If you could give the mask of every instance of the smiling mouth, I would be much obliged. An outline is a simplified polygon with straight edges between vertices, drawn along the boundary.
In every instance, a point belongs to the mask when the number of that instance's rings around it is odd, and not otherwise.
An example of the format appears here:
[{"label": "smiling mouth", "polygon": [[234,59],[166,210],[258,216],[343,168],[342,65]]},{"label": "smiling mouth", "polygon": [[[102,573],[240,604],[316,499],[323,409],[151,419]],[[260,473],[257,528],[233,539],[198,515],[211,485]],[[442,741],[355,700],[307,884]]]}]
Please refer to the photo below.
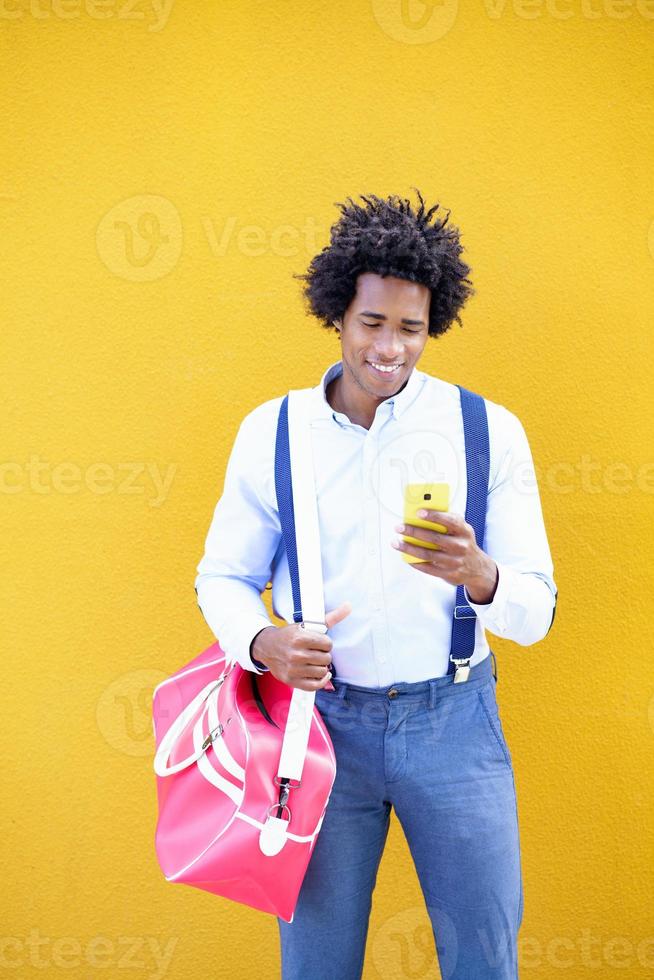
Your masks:
[{"label": "smiling mouth", "polygon": [[378,378],[386,380],[390,379],[398,375],[403,362],[398,364],[385,366],[386,370],[378,369],[371,361],[365,361],[369,368],[375,375]]}]

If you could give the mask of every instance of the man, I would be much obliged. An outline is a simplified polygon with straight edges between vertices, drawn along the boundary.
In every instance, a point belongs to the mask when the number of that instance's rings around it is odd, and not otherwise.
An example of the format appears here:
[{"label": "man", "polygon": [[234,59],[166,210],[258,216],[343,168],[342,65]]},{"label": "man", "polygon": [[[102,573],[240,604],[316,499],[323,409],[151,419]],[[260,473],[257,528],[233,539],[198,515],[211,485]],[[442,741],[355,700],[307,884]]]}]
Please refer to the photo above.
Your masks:
[{"label": "man", "polygon": [[[431,921],[443,978],[484,980],[517,977],[516,941],[524,910],[513,766],[498,712],[486,630],[526,647],[544,638],[553,623],[557,593],[528,440],[516,415],[485,398],[490,444],[489,485],[483,543],[466,520],[466,466],[459,388],[416,368],[427,341],[449,329],[472,291],[457,229],[425,209],[422,195],[416,212],[407,200],[364,197],[365,206],[345,206],[327,247],[311,263],[304,288],[310,312],[338,332],[342,358],[328,368],[315,388],[311,423],[328,635],[300,629],[293,621],[293,604],[274,486],[274,443],[281,395],[257,406],[241,423],[227,468],[223,494],[216,507],[195,584],[200,609],[228,656],[257,673],[268,670],[285,683],[313,692],[334,744],[338,772],[291,924],[279,919],[283,980],[357,980],[362,971],[373,891],[393,806],[409,843]],[[404,485],[431,481],[449,483],[452,501],[448,513],[427,510],[427,519],[446,527],[445,532],[401,524]],[[467,681],[454,684],[448,665],[457,585],[476,614],[475,645]],[[289,625],[271,624],[260,594],[272,578],[273,611]],[[409,535],[439,546],[437,551],[401,541]],[[398,551],[428,560],[408,564]]]}]

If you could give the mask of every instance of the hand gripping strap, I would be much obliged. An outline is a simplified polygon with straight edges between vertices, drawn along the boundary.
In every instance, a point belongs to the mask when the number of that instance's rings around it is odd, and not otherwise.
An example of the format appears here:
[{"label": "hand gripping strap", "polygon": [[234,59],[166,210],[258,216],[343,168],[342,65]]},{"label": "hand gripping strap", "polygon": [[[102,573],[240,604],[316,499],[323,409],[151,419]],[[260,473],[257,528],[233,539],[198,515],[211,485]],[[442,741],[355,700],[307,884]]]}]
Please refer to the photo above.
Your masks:
[{"label": "hand gripping strap", "polygon": [[[485,402],[483,397],[458,385],[463,422],[466,458],[467,492],[465,519],[474,528],[477,545],[482,549],[484,541],[490,462],[488,425]],[[476,614],[465,598],[464,588],[461,584],[456,587],[455,606],[453,614],[450,659],[448,665],[448,673],[455,673],[453,658],[471,658],[474,652]]]}]

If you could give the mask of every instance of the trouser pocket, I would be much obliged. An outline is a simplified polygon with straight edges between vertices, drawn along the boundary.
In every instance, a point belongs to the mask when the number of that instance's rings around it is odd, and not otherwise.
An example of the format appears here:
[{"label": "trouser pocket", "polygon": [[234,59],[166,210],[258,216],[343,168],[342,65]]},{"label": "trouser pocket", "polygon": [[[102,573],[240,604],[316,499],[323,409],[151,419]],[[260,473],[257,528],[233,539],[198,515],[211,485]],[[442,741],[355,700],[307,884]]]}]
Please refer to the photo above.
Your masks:
[{"label": "trouser pocket", "polygon": [[495,681],[492,677],[487,684],[479,688],[477,692],[488,728],[489,735],[493,738],[501,750],[508,767],[512,769],[512,758],[504,734],[495,693]]}]

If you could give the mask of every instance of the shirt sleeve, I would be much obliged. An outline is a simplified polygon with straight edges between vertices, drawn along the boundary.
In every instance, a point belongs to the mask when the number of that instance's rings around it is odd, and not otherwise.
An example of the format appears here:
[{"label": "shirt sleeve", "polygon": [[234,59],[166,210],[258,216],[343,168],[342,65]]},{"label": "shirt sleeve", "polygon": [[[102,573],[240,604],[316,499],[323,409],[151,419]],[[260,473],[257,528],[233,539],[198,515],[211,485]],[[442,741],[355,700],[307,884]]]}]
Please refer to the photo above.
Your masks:
[{"label": "shirt sleeve", "polygon": [[498,564],[498,579],[495,593],[490,603],[474,603],[464,587],[465,598],[478,617],[483,627],[495,635],[525,646],[532,645],[545,637],[553,624],[558,592],[553,576],[553,567],[531,452],[526,433],[519,419],[505,408],[494,403],[487,404],[491,445],[491,483],[489,489],[483,550]]},{"label": "shirt sleeve", "polygon": [[271,578],[273,561],[281,540],[281,528],[274,489],[274,452],[277,417],[270,403],[264,403],[248,414],[241,423],[226,468],[223,492],[215,507],[205,544],[204,554],[197,567],[195,590],[200,610],[230,662],[237,662],[246,669],[259,674],[268,669],[251,658],[250,645],[257,633],[272,623],[260,595]]}]

